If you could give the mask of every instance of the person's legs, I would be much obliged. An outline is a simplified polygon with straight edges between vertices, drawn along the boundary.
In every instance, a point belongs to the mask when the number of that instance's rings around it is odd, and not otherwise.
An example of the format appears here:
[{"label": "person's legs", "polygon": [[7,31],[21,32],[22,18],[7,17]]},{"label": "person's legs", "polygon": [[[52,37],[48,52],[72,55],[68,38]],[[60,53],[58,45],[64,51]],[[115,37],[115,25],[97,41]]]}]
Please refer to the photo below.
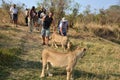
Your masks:
[{"label": "person's legs", "polygon": [[15,25],[17,28],[17,18],[15,21]]},{"label": "person's legs", "polygon": [[13,14],[13,22],[16,27],[17,27],[17,17],[18,19],[17,14]]},{"label": "person's legs", "polygon": [[17,21],[16,19],[14,25],[15,23],[15,27],[17,27]]},{"label": "person's legs", "polygon": [[38,19],[38,29],[41,30],[42,28],[42,21],[39,17]]},{"label": "person's legs", "polygon": [[33,24],[33,19],[30,19],[29,28],[30,26],[30,32],[33,32],[33,28],[34,22]]},{"label": "person's legs", "polygon": [[14,15],[12,14],[11,13],[12,17],[11,15],[12,19],[11,23],[15,24],[14,23]]},{"label": "person's legs", "polygon": [[36,28],[36,31],[38,26],[36,20],[34,23],[35,30]]},{"label": "person's legs", "polygon": [[10,17],[10,23],[13,23],[13,14],[11,12]]},{"label": "person's legs", "polygon": [[42,35],[43,43],[41,44],[45,45],[45,37],[46,36]]},{"label": "person's legs", "polygon": [[15,26],[15,14],[13,14],[13,23]]},{"label": "person's legs", "polygon": [[26,26],[28,26],[28,16],[26,16],[25,19]]},{"label": "person's legs", "polygon": [[45,45],[45,29],[42,28],[41,33],[43,41],[43,43],[41,44]]},{"label": "person's legs", "polygon": [[48,45],[49,45],[49,36],[46,36],[45,39],[45,44]]},{"label": "person's legs", "polygon": [[46,32],[45,37],[46,35],[45,40],[46,45],[49,45],[49,41],[50,29],[47,29]]}]

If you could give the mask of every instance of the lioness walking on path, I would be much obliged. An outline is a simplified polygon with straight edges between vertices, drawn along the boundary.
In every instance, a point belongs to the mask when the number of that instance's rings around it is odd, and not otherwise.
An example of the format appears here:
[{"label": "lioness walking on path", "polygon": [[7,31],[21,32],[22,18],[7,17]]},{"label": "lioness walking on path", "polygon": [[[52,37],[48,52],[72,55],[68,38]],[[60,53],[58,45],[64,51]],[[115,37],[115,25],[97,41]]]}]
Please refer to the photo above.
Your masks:
[{"label": "lioness walking on path", "polygon": [[52,41],[52,46],[56,46],[54,47],[58,48],[57,44],[58,46],[58,44],[62,46],[62,49],[63,47],[65,51],[67,47],[68,50],[71,48],[72,44],[68,38],[67,36],[62,36],[55,32],[51,35]]},{"label": "lioness walking on path", "polygon": [[67,72],[67,80],[71,80],[69,79],[73,77],[72,76],[73,68],[75,67],[76,63],[78,60],[78,59],[83,57],[84,56],[84,52],[87,50],[84,48],[79,48],[81,49],[77,48],[74,52],[63,53],[55,51],[56,50],[50,49],[44,49],[42,53],[42,72],[40,77],[44,77],[45,75],[45,69],[47,65],[47,67],[48,75],[52,76],[52,74],[50,74],[49,69],[49,64],[48,64],[49,62],[52,66],[59,67],[65,67]]}]

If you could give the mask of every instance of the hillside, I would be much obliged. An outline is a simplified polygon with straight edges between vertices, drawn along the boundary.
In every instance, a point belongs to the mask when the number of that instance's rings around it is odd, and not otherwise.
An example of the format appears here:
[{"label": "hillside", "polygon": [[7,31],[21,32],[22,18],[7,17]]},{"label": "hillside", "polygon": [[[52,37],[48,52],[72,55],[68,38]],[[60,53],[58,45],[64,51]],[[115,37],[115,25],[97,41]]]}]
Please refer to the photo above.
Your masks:
[{"label": "hillside", "polygon": [[[11,24],[0,24],[0,80],[65,80],[66,78],[66,74],[65,69],[61,68],[54,68],[50,71],[52,71],[54,75],[54,77],[47,77],[40,79],[41,68],[42,68],[40,61],[41,56],[41,52],[44,48],[48,48],[46,46],[42,46],[42,41],[40,37],[40,32],[36,31],[30,34],[28,31],[28,27],[24,26],[14,27],[13,28]],[[75,68],[74,74],[75,80],[119,80],[120,78],[120,45],[119,43],[115,43],[107,39],[97,36],[94,34],[88,31],[83,31],[85,30],[80,29],[80,31],[75,31],[75,29],[70,29],[69,31],[69,35],[70,39],[73,44],[72,48],[74,48],[77,46],[83,47],[87,47],[87,51],[85,56],[83,59],[79,60]],[[64,51],[61,48],[59,49],[56,50]]]}]

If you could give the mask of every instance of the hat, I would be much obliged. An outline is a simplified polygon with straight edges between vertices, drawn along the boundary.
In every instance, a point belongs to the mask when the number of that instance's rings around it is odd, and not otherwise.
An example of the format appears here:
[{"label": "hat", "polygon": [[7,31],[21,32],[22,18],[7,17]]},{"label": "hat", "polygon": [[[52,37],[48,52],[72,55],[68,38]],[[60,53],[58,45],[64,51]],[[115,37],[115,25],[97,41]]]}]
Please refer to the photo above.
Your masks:
[{"label": "hat", "polygon": [[42,12],[40,15],[42,17],[46,15]]},{"label": "hat", "polygon": [[66,22],[67,21],[64,16],[62,19],[62,22]]}]

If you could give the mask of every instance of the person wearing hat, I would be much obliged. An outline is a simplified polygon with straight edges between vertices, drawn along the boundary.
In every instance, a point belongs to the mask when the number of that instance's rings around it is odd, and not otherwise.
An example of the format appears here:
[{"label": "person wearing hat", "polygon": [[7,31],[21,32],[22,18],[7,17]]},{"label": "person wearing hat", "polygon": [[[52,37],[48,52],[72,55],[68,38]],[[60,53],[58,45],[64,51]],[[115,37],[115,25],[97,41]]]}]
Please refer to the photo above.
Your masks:
[{"label": "person wearing hat", "polygon": [[65,36],[67,35],[68,25],[68,20],[64,19],[66,18],[64,16],[60,22],[59,29],[59,33],[60,35]]}]

